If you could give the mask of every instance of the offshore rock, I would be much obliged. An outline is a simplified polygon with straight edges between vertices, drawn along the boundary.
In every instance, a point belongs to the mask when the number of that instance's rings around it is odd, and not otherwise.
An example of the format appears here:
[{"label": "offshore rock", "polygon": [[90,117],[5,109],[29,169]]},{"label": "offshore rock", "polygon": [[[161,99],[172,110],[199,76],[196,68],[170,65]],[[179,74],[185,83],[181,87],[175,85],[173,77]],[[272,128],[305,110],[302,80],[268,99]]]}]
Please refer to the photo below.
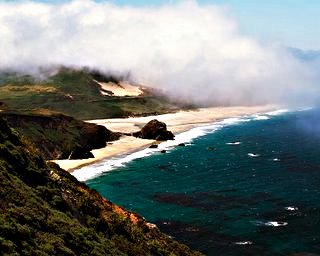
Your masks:
[{"label": "offshore rock", "polygon": [[133,133],[133,136],[145,139],[154,139],[158,141],[174,140],[174,135],[172,132],[167,130],[167,128],[166,124],[155,119],[147,123],[139,132]]}]

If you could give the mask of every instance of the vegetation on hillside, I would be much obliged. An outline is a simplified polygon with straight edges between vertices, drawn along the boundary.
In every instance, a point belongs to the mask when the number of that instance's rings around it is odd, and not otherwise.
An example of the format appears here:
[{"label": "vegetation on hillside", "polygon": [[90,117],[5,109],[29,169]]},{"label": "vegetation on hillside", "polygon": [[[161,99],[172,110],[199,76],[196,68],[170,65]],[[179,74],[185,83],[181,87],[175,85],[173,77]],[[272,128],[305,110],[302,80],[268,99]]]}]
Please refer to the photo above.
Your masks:
[{"label": "vegetation on hillside", "polygon": [[38,78],[13,72],[4,72],[0,73],[0,107],[5,110],[26,113],[33,113],[40,110],[50,112],[59,112],[82,120],[104,118],[125,117],[139,115],[147,115],[171,112],[177,110],[182,107],[171,102],[164,96],[147,93],[145,95],[136,97],[121,97],[102,95],[100,91],[100,85],[95,81],[112,82],[116,82],[127,77],[118,77],[110,75],[105,75],[95,70],[84,69],[78,69],[62,67],[53,72],[48,72]]},{"label": "vegetation on hillside", "polygon": [[103,198],[95,191],[91,190],[84,184],[79,182],[72,176],[54,164],[49,165],[35,152],[33,148],[22,143],[16,134],[8,126],[0,117],[0,227],[0,249],[1,255],[142,255],[200,255],[187,247],[176,242],[145,221],[141,216],[127,211]]}]

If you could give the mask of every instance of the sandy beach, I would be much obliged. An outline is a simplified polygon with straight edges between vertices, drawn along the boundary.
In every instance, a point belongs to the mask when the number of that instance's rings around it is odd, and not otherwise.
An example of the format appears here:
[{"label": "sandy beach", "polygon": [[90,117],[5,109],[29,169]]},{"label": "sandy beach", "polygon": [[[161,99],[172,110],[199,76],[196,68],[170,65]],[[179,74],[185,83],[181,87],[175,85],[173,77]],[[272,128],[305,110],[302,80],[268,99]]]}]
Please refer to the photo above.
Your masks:
[{"label": "sandy beach", "polygon": [[[200,125],[205,125],[222,119],[265,112],[274,110],[278,107],[271,105],[265,106],[251,106],[225,107],[203,108],[197,110],[187,111],[182,111],[175,113],[166,114],[154,116],[113,119],[90,120],[89,122],[102,125],[111,130],[116,131],[129,133],[137,131],[150,120],[155,119],[166,123],[169,130],[176,134],[189,130]],[[117,141],[111,142],[104,148],[92,150],[92,154],[96,157],[82,160],[54,160],[60,167],[70,172],[81,167],[92,164],[107,158],[132,153],[141,149],[147,148],[156,141],[136,138],[129,136],[123,136]]]}]

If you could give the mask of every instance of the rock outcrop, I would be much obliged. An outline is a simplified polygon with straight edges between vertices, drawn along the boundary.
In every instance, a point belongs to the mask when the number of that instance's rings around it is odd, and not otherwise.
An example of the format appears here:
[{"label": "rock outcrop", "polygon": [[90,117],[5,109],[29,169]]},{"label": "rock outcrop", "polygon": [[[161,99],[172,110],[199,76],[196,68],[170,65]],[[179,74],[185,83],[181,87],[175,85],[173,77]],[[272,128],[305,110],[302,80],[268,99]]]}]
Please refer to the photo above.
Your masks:
[{"label": "rock outcrop", "polygon": [[166,124],[155,119],[147,123],[139,132],[133,133],[133,136],[145,139],[153,139],[159,141],[174,140],[174,135],[172,132],[167,130],[167,128]]},{"label": "rock outcrop", "polygon": [[93,153],[89,150],[85,148],[77,146],[71,153],[68,158],[69,159],[71,160],[76,159],[83,159],[94,158],[94,157]]},{"label": "rock outcrop", "polygon": [[122,135],[119,133],[113,132],[102,126],[81,121],[69,116],[59,114],[45,115],[9,113],[1,112],[1,116],[7,121],[9,125],[13,128],[25,139],[33,144],[38,149],[40,154],[46,159],[71,159],[80,159],[93,157],[92,156],[91,150],[101,148],[106,146],[108,141],[113,141],[118,139]]}]

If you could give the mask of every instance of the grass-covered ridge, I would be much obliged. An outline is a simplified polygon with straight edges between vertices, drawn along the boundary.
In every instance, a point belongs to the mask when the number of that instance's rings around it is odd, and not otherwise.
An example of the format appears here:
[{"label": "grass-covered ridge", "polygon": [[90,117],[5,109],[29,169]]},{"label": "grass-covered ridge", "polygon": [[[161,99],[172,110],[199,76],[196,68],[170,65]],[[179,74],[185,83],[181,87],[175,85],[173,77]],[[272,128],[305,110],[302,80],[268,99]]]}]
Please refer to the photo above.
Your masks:
[{"label": "grass-covered ridge", "polygon": [[0,108],[4,110],[15,111],[26,113],[42,110],[62,113],[80,119],[91,119],[121,117],[140,115],[148,115],[175,111],[180,107],[170,101],[164,96],[147,93],[145,95],[137,97],[119,97],[102,95],[100,91],[100,85],[95,81],[110,82],[118,82],[126,77],[117,77],[110,75],[103,75],[97,71],[93,71],[85,68],[79,69],[61,67],[53,72],[46,72],[43,77],[34,77],[12,72],[0,72]]},{"label": "grass-covered ridge", "polygon": [[147,224],[143,218],[120,207],[103,198],[95,191],[90,190],[85,184],[79,182],[72,176],[54,164],[49,165],[30,147],[26,146],[0,117],[0,227],[0,251],[2,255],[200,255],[183,245],[179,244],[164,234],[160,233],[158,229]]}]

